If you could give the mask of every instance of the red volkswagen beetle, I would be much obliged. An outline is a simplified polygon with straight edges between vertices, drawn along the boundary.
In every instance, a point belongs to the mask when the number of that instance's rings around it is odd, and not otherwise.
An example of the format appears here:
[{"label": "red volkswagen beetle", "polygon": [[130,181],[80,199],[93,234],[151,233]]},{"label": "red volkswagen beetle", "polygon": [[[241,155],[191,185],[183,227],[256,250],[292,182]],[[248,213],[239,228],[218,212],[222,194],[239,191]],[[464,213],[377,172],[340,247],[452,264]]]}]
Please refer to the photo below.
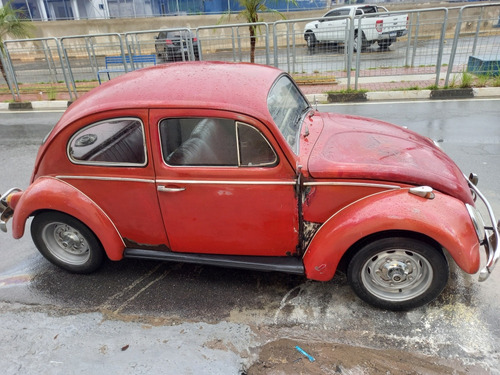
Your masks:
[{"label": "red volkswagen beetle", "polygon": [[[27,218],[32,216],[31,233],[38,250],[51,262],[71,272],[88,273],[98,269],[106,256],[111,259],[138,258],[186,262],[301,274],[312,280],[328,281],[341,266],[356,294],[371,305],[394,310],[410,309],[428,303],[440,294],[448,279],[447,253],[466,273],[476,273],[480,267],[480,247],[486,250],[487,262],[479,277],[486,280],[499,256],[498,225],[489,204],[477,188],[474,174],[468,180],[444,152],[428,139],[403,128],[371,119],[315,111],[289,76],[276,68],[247,64],[188,62],[134,71],[101,85],[73,103],[40,146],[29,188],[24,191],[14,188],[0,197],[1,229],[12,216],[13,237],[22,238]],[[476,197],[489,214],[486,226],[475,206]]]}]

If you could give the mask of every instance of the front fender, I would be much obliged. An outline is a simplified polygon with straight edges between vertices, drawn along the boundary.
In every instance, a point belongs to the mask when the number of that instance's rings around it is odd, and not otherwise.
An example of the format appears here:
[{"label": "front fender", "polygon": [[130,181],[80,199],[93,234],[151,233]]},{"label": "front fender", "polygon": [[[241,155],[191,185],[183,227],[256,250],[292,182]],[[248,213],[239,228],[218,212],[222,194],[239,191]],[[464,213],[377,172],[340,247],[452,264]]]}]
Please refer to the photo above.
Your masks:
[{"label": "front fender", "polygon": [[36,211],[45,210],[50,210],[63,212],[76,218],[89,227],[101,242],[108,256],[112,260],[118,260],[122,259],[125,246],[123,241],[117,229],[100,207],[87,196],[73,186],[61,180],[50,177],[42,177],[33,182],[22,195],[15,207],[12,225],[13,237],[17,239],[24,235],[26,221],[28,217],[33,215]]},{"label": "front fender", "polygon": [[342,257],[350,247],[363,238],[380,232],[397,230],[422,234],[434,240],[447,250],[459,267],[468,273],[474,273],[478,271],[480,262],[479,242],[471,220],[464,203],[457,199],[438,192],[434,192],[434,199],[428,199],[409,193],[409,189],[400,189],[375,194],[357,201],[337,212],[325,222],[315,235],[307,249],[303,259],[307,277],[315,280],[326,281],[332,278]]}]

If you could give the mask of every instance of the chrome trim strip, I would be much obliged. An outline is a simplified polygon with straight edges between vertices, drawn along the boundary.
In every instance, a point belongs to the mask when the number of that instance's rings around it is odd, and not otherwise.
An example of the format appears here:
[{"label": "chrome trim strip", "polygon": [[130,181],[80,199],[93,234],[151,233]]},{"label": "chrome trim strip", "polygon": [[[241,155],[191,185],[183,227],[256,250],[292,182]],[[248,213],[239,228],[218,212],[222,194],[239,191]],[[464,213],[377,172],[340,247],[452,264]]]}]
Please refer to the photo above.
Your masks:
[{"label": "chrome trim strip", "polygon": [[58,179],[65,180],[71,179],[86,180],[92,180],[111,181],[132,182],[156,183],[155,182],[155,180],[151,179],[128,178],[118,177],[108,177],[86,176],[69,176],[62,175],[58,176],[54,176]]},{"label": "chrome trim strip", "polygon": [[295,180],[291,181],[247,181],[241,180],[237,181],[231,180],[184,180],[178,179],[180,180],[156,180],[156,183],[167,184],[207,184],[230,185],[289,185],[293,186],[297,184]]},{"label": "chrome trim strip", "polygon": [[395,185],[380,184],[372,183],[368,183],[348,182],[304,182],[303,186],[345,186],[368,187],[378,188],[393,189],[401,189],[401,186]]}]

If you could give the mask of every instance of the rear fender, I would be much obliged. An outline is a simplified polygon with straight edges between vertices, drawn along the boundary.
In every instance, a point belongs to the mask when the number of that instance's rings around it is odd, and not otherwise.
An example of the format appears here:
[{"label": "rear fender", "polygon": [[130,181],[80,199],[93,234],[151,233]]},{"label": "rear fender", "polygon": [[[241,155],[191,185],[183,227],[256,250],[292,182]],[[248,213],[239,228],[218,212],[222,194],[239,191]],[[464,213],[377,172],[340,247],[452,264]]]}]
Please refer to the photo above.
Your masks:
[{"label": "rear fender", "polygon": [[474,273],[478,271],[480,262],[479,242],[471,220],[464,203],[457,199],[435,191],[433,199],[425,198],[409,193],[409,189],[400,189],[378,193],[359,200],[339,211],[327,220],[315,235],[307,249],[303,259],[307,277],[315,280],[326,281],[332,278],[343,255],[357,242],[371,235],[388,231],[403,231],[417,233],[431,238],[447,250],[459,267],[468,273]]},{"label": "rear fender", "polygon": [[63,212],[76,218],[89,227],[98,238],[106,251],[108,257],[112,260],[118,260],[122,259],[125,246],[121,236],[116,228],[110,219],[100,207],[87,196],[73,186],[61,180],[50,177],[42,177],[33,182],[22,195],[14,210],[14,215],[12,221],[13,238],[20,238],[24,235],[26,220],[31,216],[38,211],[49,210]]}]

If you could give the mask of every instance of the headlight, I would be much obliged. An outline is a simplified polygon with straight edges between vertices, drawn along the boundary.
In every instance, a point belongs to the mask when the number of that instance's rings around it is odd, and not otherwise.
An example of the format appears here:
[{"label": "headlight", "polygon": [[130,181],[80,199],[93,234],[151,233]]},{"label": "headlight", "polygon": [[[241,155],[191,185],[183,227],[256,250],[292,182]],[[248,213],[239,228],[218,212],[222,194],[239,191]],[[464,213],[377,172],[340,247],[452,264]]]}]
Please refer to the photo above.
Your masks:
[{"label": "headlight", "polygon": [[482,217],[479,211],[474,207],[466,203],[466,207],[473,224],[480,243],[483,243],[486,237],[485,229],[485,225]]}]

